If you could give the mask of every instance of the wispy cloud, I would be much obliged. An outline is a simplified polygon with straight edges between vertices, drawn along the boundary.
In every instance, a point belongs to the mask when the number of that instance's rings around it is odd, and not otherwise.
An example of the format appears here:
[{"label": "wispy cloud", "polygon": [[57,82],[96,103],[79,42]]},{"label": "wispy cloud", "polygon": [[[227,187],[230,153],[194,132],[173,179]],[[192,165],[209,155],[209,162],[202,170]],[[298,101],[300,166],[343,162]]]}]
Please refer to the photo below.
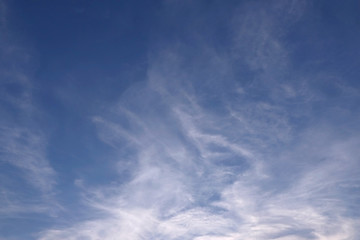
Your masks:
[{"label": "wispy cloud", "polygon": [[[2,207],[0,209],[3,215],[30,212],[42,212],[49,211],[47,206],[49,202],[55,202],[52,198],[56,181],[55,172],[50,165],[46,155],[47,139],[41,127],[37,125],[36,121],[39,111],[33,102],[32,93],[33,89],[29,72],[29,60],[30,56],[29,51],[17,44],[13,39],[12,33],[8,26],[6,15],[6,3],[0,2],[1,11],[3,11],[0,32],[1,36],[0,41],[0,53],[1,57],[0,62],[0,112],[1,116],[0,125],[0,163],[3,168],[9,170],[1,172],[2,183],[0,188],[1,192],[0,198]],[[36,193],[36,198],[29,192]]]},{"label": "wispy cloud", "polygon": [[45,154],[46,143],[44,137],[38,134],[29,131],[29,129],[24,129],[13,127],[2,127],[0,130],[0,144],[1,146],[0,151],[2,155],[2,159],[7,163],[13,165],[22,170],[26,180],[36,188],[45,193],[51,191],[55,182],[54,178],[55,174],[54,170],[50,167]]},{"label": "wispy cloud", "polygon": [[[140,97],[127,98],[131,104],[135,102],[150,113],[146,118],[142,118],[143,111],[135,113],[121,100],[121,108],[113,107],[111,116],[94,118],[95,123],[99,126],[101,137],[119,150],[123,146],[120,142],[130,142],[136,150],[137,164],[131,169],[133,177],[127,184],[91,190],[84,188],[87,203],[101,213],[102,217],[80,223],[66,229],[58,230],[50,230],[43,233],[40,239],[76,239],[80,237],[110,239],[114,238],[137,239],[295,239],[353,239],[356,235],[357,221],[348,213],[344,213],[344,206],[350,202],[344,195],[347,190],[354,189],[359,180],[356,176],[357,152],[354,147],[359,139],[348,139],[344,142],[336,140],[336,135],[325,135],[330,129],[311,130],[296,141],[295,149],[283,150],[270,153],[262,152],[263,148],[256,149],[256,144],[249,150],[242,146],[241,137],[250,133],[241,130],[242,120],[234,131],[240,135],[235,140],[231,134],[223,134],[221,117],[209,114],[198,104],[179,98],[168,103],[163,102],[168,117],[158,114],[164,109],[147,109],[154,102],[145,96],[158,94],[145,86]],[[179,105],[195,115],[190,115],[179,110]],[[264,129],[260,128],[251,133],[257,136]],[[231,121],[233,112],[229,112],[227,118]],[[125,164],[126,159],[121,159],[118,164]],[[147,99],[147,104],[142,106],[143,99]],[[273,144],[271,140],[265,142]],[[226,164],[232,164],[230,168]],[[259,165],[265,166],[259,169]]]},{"label": "wispy cloud", "polygon": [[[277,2],[268,9],[251,3],[239,7],[231,25],[234,41],[231,54],[218,54],[208,46],[198,49],[199,59],[192,60],[182,56],[186,46],[170,47],[157,55],[151,57],[146,81],[136,84],[122,95],[118,103],[107,107],[105,113],[92,117],[101,140],[114,148],[118,155],[119,181],[106,186],[94,187],[86,183],[78,184],[83,192],[83,202],[90,208],[89,219],[61,228],[44,230],[39,236],[39,240],[76,239],[214,239],[218,240],[261,239],[356,239],[360,235],[356,232],[359,216],[352,211],[358,205],[359,173],[359,153],[356,147],[360,140],[357,134],[346,133],[340,136],[337,131],[337,123],[312,114],[312,104],[319,103],[312,81],[286,81],[293,71],[289,57],[290,51],[282,40],[290,21],[297,21],[306,9],[305,1]],[[217,68],[219,62],[236,64],[240,62],[248,67],[249,72],[238,75],[237,70],[224,67],[219,74]],[[222,81],[222,77],[230,77],[221,83],[228,86],[222,90],[216,82]],[[204,75],[198,66],[201,66],[211,72]],[[130,177],[124,180],[123,171],[129,171]],[[237,78],[245,78],[249,81],[241,81]]]}]

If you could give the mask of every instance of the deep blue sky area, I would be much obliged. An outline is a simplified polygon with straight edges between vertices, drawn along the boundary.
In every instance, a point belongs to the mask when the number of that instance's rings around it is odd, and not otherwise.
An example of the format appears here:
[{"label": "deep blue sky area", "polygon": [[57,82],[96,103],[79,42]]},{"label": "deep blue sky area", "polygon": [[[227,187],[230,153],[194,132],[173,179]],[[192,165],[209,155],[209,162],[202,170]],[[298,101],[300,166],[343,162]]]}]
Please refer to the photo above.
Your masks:
[{"label": "deep blue sky area", "polygon": [[215,0],[191,1],[187,0],[131,1],[69,0],[56,1],[34,0],[0,0],[0,240],[115,240],[239,240],[282,239],[293,240],[314,239],[359,240],[360,174],[360,113],[360,1],[260,0],[225,1]]},{"label": "deep blue sky area", "polygon": [[[126,87],[126,81],[114,81],[108,80],[113,76],[130,69],[139,64],[142,69],[146,68],[146,57],[149,29],[153,28],[156,20],[156,4],[146,4],[146,2],[132,3],[125,1],[104,2],[94,1],[59,1],[55,2],[43,1],[30,1],[18,2],[13,3],[13,11],[17,29],[22,32],[37,50],[38,61],[44,63],[37,72],[38,76],[50,85],[54,85],[58,82],[62,82],[59,78],[70,78],[73,72],[79,72],[80,76],[73,76],[82,78],[84,83],[96,88],[98,83],[93,78],[104,78],[101,84],[110,84],[109,88],[114,84],[125,84],[118,87]],[[113,92],[91,92],[87,94],[113,95]],[[52,79],[47,75],[57,73]],[[82,91],[89,91],[85,87]]]}]

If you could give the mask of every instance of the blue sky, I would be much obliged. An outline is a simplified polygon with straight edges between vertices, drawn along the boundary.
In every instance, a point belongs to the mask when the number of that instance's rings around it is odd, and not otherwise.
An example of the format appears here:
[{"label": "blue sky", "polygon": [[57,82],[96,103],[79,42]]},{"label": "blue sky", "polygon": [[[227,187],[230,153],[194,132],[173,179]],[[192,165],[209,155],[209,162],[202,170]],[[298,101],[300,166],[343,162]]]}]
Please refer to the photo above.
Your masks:
[{"label": "blue sky", "polygon": [[56,1],[0,0],[0,240],[34,239],[39,240],[118,240],[259,240],[263,239],[294,240],[359,240],[360,206],[360,71],[360,3],[355,1],[204,1],[175,0],[153,1],[124,1],[70,0]]}]

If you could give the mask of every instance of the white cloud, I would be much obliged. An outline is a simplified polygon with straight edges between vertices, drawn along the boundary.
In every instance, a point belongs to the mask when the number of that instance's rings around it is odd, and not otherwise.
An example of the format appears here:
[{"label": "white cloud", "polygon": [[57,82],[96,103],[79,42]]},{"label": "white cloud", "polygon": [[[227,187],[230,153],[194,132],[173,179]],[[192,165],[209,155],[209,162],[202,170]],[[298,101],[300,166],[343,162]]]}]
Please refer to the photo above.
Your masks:
[{"label": "white cloud", "polygon": [[47,161],[45,153],[46,142],[43,136],[37,134],[32,132],[27,129],[15,128],[8,128],[2,127],[0,130],[0,151],[3,160],[17,167],[23,171],[26,179],[29,183],[44,193],[50,192],[56,180],[54,179],[55,173]]},{"label": "white cloud", "polygon": [[[136,96],[126,100],[133,104],[146,102],[145,113],[141,110],[134,111],[121,101],[122,108],[112,108],[110,116],[96,117],[94,121],[98,127],[101,138],[120,152],[122,142],[131,142],[130,147],[135,148],[137,163],[131,170],[133,178],[128,182],[119,186],[85,189],[87,204],[103,216],[62,229],[44,231],[39,239],[119,239],[255,239],[349,239],[354,238],[357,225],[352,217],[344,214],[343,209],[346,204],[346,199],[337,189],[338,183],[351,184],[356,174],[348,176],[358,164],[356,157],[355,140],[338,141],[336,135],[328,135],[329,129],[310,130],[301,135],[294,145],[282,141],[295,149],[275,149],[271,152],[263,152],[269,148],[258,148],[253,144],[247,144],[243,147],[242,136],[252,134],[255,139],[270,134],[266,132],[267,118],[284,111],[281,107],[261,106],[256,111],[266,117],[253,116],[257,128],[250,124],[252,115],[237,110],[249,119],[248,127],[243,121],[239,121],[231,133],[223,130],[223,118],[209,112],[198,104],[194,94],[190,104],[187,96],[177,96],[164,103],[161,98],[147,96],[159,94],[144,84],[141,97]],[[219,158],[226,162],[228,156],[239,159],[238,165],[244,167],[239,169],[229,168],[216,162]],[[273,118],[285,122],[289,129],[290,127],[285,114]],[[272,145],[275,135],[266,140],[258,139],[266,144]],[[282,134],[289,134],[288,128],[275,128]],[[161,109],[146,109],[156,103]],[[230,112],[226,119],[233,119],[234,113]],[[241,126],[251,128],[251,131],[244,131]],[[287,169],[278,169],[279,164]],[[165,110],[166,118],[161,114]]]},{"label": "white cloud", "polygon": [[[131,179],[118,185],[104,186],[97,188],[85,187],[86,183],[81,183],[84,193],[84,201],[92,210],[87,220],[61,228],[46,230],[40,234],[39,240],[74,239],[163,239],[226,240],[285,239],[289,240],[312,239],[357,239],[358,218],[346,209],[353,199],[359,183],[358,173],[359,165],[357,145],[360,139],[349,134],[340,139],[334,128],[337,124],[327,120],[323,128],[310,124],[298,129],[292,118],[299,115],[319,124],[323,123],[308,114],[307,105],[298,110],[279,99],[299,98],[299,102],[311,101],[310,87],[305,83],[300,84],[303,88],[297,88],[297,83],[287,82],[282,78],[292,70],[288,65],[288,52],[279,39],[277,27],[285,28],[285,24],[274,18],[274,11],[287,12],[286,18],[299,18],[304,8],[303,2],[277,5],[268,12],[253,6],[238,10],[240,15],[235,22],[241,22],[236,33],[234,50],[235,54],[223,62],[231,61],[235,58],[243,57],[252,69],[261,70],[255,84],[241,86],[241,97],[225,98],[221,90],[209,91],[206,96],[200,88],[211,84],[215,79],[197,78],[180,67],[198,63],[184,62],[178,49],[163,52],[151,61],[146,82],[136,84],[123,95],[118,104],[109,108],[108,113],[93,118],[101,139],[115,149],[119,155],[119,164],[136,161],[131,167]],[[203,64],[218,77],[211,57],[218,58],[215,51],[204,51]],[[258,86],[262,87],[260,95],[265,92],[266,96],[252,96]],[[131,149],[131,158],[122,155],[124,149]],[[236,82],[229,80],[235,92],[240,88]],[[216,102],[210,107],[206,105],[204,99]],[[199,87],[195,82],[201,80],[203,85]]]}]

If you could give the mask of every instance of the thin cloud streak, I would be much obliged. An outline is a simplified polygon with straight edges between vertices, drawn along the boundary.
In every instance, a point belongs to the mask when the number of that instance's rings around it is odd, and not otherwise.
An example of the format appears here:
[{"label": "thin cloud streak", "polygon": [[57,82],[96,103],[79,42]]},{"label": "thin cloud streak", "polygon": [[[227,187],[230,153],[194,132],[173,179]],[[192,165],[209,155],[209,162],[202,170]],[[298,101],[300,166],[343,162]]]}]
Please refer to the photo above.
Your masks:
[{"label": "thin cloud streak", "polygon": [[[30,73],[29,59],[32,57],[27,49],[15,43],[12,33],[7,21],[7,5],[1,0],[0,5],[2,13],[2,17],[0,29],[0,53],[1,57],[0,62],[0,113],[2,116],[0,121],[1,125],[0,130],[0,162],[1,166],[8,170],[1,173],[2,184],[0,196],[1,206],[0,210],[4,216],[13,216],[17,214],[21,214],[34,212],[38,213],[53,212],[49,206],[53,206],[57,205],[54,196],[54,187],[56,183],[56,175],[47,158],[46,147],[47,149],[47,138],[40,126],[35,123],[35,119],[39,114],[39,110],[34,103],[32,95],[33,89]],[[20,191],[17,188],[18,184],[24,188]]]}]

